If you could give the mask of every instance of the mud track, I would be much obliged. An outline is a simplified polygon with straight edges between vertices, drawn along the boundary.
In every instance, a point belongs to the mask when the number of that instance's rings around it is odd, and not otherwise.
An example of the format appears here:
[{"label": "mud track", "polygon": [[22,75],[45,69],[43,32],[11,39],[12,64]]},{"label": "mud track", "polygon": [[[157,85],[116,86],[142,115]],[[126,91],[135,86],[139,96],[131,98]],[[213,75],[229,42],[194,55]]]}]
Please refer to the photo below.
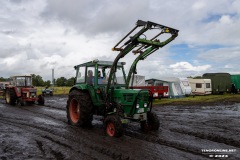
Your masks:
[{"label": "mud track", "polygon": [[[13,159],[88,159],[86,160],[97,159],[107,160],[110,159],[124,159],[128,160],[135,159],[148,159],[152,160],[161,159],[212,159],[211,157],[223,156],[228,157],[220,159],[240,159],[240,104],[217,106],[209,106],[205,107],[197,106],[154,106],[153,110],[157,113],[161,123],[160,131],[144,133],[140,129],[138,123],[130,123],[125,129],[125,135],[120,138],[113,138],[107,137],[103,131],[101,117],[94,115],[93,128],[89,129],[85,129],[68,125],[65,111],[67,96],[55,96],[53,97],[46,97],[46,101],[45,106],[34,105],[28,106],[14,106],[6,105],[4,100],[0,100],[0,160]],[[229,152],[213,153],[203,152],[203,149],[213,149],[229,150]]]}]

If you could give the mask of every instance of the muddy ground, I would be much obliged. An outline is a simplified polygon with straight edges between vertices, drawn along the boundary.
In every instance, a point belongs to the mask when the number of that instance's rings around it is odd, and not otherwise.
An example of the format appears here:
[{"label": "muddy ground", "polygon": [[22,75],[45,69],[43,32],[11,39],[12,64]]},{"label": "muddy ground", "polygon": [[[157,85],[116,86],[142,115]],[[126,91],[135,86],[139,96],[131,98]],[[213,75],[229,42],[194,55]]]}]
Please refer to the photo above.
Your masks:
[{"label": "muddy ground", "polygon": [[[46,102],[45,106],[34,105],[30,106],[14,106],[6,105],[4,100],[0,100],[0,160],[11,159],[76,159],[84,159],[88,160],[95,159],[100,159],[104,160],[113,159],[124,159],[128,160],[133,159],[143,160],[170,159],[211,159],[215,158],[222,159],[240,159],[240,103],[228,105],[208,106],[154,106],[153,110],[156,112],[161,123],[160,130],[156,132],[151,132],[145,133],[140,130],[138,123],[131,123],[126,127],[124,136],[120,138],[111,138],[106,136],[103,131],[101,117],[97,116],[94,117],[92,129],[84,129],[68,125],[65,111],[67,96],[56,96],[52,97],[46,97]],[[219,158],[221,156],[226,158]]]}]

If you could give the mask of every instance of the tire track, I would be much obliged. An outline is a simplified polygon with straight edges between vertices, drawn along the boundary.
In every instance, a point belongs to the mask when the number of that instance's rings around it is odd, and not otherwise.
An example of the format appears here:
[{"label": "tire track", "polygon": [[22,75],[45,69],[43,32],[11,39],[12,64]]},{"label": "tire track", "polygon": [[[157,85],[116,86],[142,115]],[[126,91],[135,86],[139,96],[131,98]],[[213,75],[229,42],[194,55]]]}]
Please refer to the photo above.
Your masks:
[{"label": "tire track", "polygon": [[[7,122],[1,117],[0,116],[0,121],[2,121],[7,124],[11,125],[15,127],[22,128],[23,128],[24,125],[24,130],[34,131],[31,129],[33,128],[41,131],[37,131],[33,133],[39,136],[65,148],[65,149],[69,149],[77,153],[84,154],[81,156],[86,157],[90,159],[98,159],[100,156],[103,159],[129,159],[131,158],[127,157],[121,153],[117,153],[119,152],[111,149],[112,148],[102,146],[95,143],[92,143],[92,141],[87,139],[79,139],[79,137],[71,136],[66,136],[66,134],[62,134],[56,135],[55,131],[40,127],[33,126],[30,124],[25,124],[21,122],[17,121],[14,121],[10,120]],[[38,144],[39,150],[43,153],[45,153],[43,148],[43,144],[42,142],[38,140]],[[82,149],[82,150],[77,149],[76,151],[72,146],[72,145]],[[68,141],[71,145],[71,146],[63,142]],[[41,133],[40,135],[40,132],[48,132],[46,133]],[[90,154],[86,154],[90,152],[92,153]],[[59,154],[55,155],[59,157]],[[62,140],[57,140],[57,139],[61,139]],[[55,153],[54,151],[51,153]],[[29,127],[30,129],[27,128]],[[90,157],[93,156],[95,157]]]},{"label": "tire track", "polygon": [[192,131],[190,131],[178,128],[172,128],[174,129],[170,129],[170,131],[176,132],[184,134],[190,135],[203,139],[205,139],[219,143],[224,143],[224,144],[239,148],[240,148],[240,140],[237,140],[239,141],[232,139],[234,138],[226,138],[219,135],[217,135],[213,133],[204,133]]},{"label": "tire track", "polygon": [[200,156],[200,157],[205,158],[207,157],[205,156],[201,153],[199,149],[193,148],[189,146],[172,141],[161,138],[158,137],[153,135],[147,134],[147,135],[142,133],[134,132],[127,130],[125,133],[125,135],[142,140],[150,142],[155,144],[162,145],[172,148],[174,148],[181,151],[189,153]]}]

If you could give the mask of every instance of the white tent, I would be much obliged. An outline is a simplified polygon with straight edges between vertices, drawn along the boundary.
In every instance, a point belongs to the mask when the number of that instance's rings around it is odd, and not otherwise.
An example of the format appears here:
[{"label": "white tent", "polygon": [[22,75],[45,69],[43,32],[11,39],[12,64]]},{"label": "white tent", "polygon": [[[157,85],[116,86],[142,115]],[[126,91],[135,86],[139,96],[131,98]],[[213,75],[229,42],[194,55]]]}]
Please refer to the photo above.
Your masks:
[{"label": "white tent", "polygon": [[179,78],[173,77],[165,77],[167,78],[163,78],[159,79],[167,82],[168,82],[169,90],[169,98],[180,98],[185,97],[185,95],[183,91],[181,85],[180,87],[181,82]]},{"label": "white tent", "polygon": [[[132,86],[145,86],[145,76],[138,75],[134,75],[134,78],[133,76],[131,77],[129,85]],[[119,84],[123,84],[124,83],[124,79],[123,76],[119,76],[121,77],[117,77],[117,81]]]}]

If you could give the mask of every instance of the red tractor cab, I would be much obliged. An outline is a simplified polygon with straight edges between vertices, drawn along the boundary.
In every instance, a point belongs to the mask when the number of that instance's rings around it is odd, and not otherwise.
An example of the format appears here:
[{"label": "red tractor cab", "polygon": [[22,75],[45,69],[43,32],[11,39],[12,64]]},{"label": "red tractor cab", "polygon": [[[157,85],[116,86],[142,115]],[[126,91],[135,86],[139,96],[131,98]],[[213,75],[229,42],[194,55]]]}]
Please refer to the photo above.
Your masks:
[{"label": "red tractor cab", "polygon": [[28,104],[32,104],[36,102],[41,105],[44,105],[44,99],[42,95],[37,96],[37,88],[33,87],[32,82],[32,78],[29,74],[29,76],[23,75],[25,76],[14,76],[10,77],[11,81],[10,80],[10,85],[6,87],[5,98],[7,104],[15,105],[17,102],[17,104],[21,104],[22,106],[26,103]]}]

